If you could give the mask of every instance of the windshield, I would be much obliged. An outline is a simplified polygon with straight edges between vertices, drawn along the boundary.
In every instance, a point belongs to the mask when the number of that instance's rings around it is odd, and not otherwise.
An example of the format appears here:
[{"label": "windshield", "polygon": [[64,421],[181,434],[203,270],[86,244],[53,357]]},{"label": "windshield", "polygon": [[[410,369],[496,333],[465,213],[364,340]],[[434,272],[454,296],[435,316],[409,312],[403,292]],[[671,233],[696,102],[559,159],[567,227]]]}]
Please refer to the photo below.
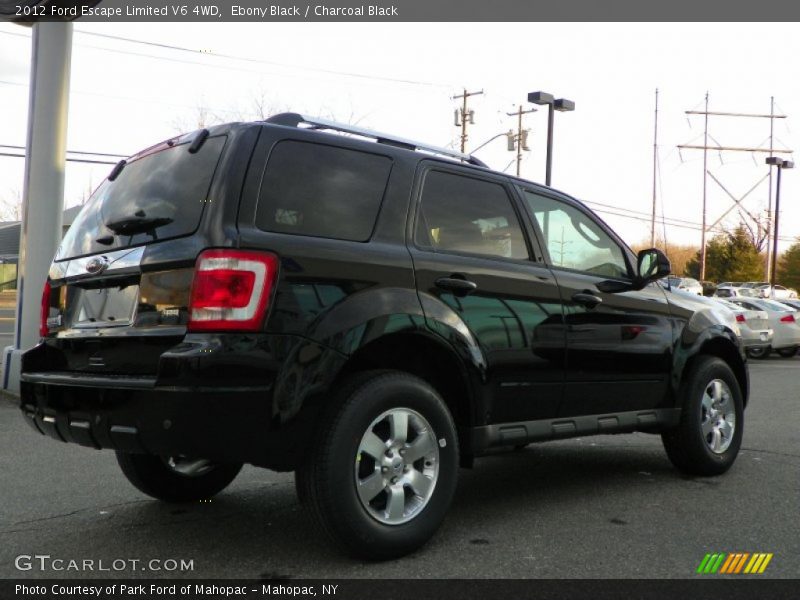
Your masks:
[{"label": "windshield", "polygon": [[80,211],[63,240],[56,255],[56,260],[71,258],[138,245],[156,239],[161,240],[191,234],[198,226],[214,172],[225,142],[224,135],[206,139],[197,153],[190,154],[186,144],[177,145],[145,156],[128,163],[113,181],[106,180],[100,185]]}]

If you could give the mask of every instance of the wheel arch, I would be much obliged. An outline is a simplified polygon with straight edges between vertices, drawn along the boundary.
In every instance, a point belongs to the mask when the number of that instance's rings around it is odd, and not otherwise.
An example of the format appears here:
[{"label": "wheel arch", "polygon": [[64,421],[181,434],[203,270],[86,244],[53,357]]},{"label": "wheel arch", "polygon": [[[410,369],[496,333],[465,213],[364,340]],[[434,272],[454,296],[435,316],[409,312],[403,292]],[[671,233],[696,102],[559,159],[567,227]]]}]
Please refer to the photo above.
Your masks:
[{"label": "wheel arch", "polygon": [[[344,380],[360,372],[371,370],[393,370],[406,372],[416,376],[430,384],[440,395],[449,409],[460,432],[479,424],[481,412],[479,405],[478,375],[471,372],[469,367],[451,345],[433,335],[422,332],[402,332],[383,336],[363,346],[350,356],[334,382],[334,389]],[[460,435],[462,447],[466,436]]]},{"label": "wheel arch", "polygon": [[746,364],[737,345],[729,339],[721,335],[717,335],[704,340],[687,359],[683,371],[685,373],[689,372],[700,357],[705,356],[714,356],[724,361],[732,370],[736,378],[743,396],[743,405],[747,405],[749,397],[749,377]]}]

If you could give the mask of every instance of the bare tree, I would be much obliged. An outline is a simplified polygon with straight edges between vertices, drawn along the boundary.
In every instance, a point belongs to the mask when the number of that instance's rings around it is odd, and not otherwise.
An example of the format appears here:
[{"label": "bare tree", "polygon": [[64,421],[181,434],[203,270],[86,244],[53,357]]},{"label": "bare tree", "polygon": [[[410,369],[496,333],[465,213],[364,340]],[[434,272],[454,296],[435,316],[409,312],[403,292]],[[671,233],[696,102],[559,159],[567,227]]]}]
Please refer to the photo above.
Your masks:
[{"label": "bare tree", "polygon": [[0,197],[0,221],[4,222],[15,221],[20,221],[22,212],[22,192],[17,188],[8,188],[7,193]]},{"label": "bare tree", "polygon": [[182,114],[176,117],[172,121],[172,126],[177,134],[181,134],[225,122],[225,118],[224,120],[210,110],[203,101],[195,107],[193,114]]},{"label": "bare tree", "polygon": [[769,231],[769,223],[765,215],[761,213],[754,215],[750,214],[746,215],[739,210],[740,220],[754,249],[760,253],[765,250]]},{"label": "bare tree", "polygon": [[[279,103],[263,86],[251,91],[249,101],[243,106],[239,105],[228,109],[212,110],[202,101],[195,108],[193,113],[187,115],[183,114],[173,119],[172,125],[176,133],[183,133],[218,124],[234,121],[262,121],[277,113],[293,110],[297,112],[304,112],[304,108],[298,107],[291,108]],[[345,118],[328,106],[321,106],[317,109],[316,114],[331,120],[342,122],[351,125],[358,125],[367,115],[358,116],[351,102],[349,115]]]}]

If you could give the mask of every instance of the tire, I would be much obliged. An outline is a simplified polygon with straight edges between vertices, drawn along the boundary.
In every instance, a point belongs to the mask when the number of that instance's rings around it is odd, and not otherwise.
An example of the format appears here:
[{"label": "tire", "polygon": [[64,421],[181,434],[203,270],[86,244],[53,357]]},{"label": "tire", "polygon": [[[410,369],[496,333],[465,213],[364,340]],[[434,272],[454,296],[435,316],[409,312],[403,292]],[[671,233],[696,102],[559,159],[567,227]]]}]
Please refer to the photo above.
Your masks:
[{"label": "tire", "polygon": [[117,460],[124,475],[138,490],[154,498],[167,502],[188,502],[209,499],[225,489],[235,478],[241,469],[243,464],[218,464],[207,461],[190,460],[182,457],[166,459],[153,455],[116,452]]},{"label": "tire", "polygon": [[[335,544],[351,556],[374,561],[396,558],[417,550],[431,538],[443,521],[453,498],[457,481],[459,462],[458,440],[452,416],[438,393],[427,382],[406,373],[391,371],[370,371],[358,375],[346,383],[326,414],[306,461],[295,473],[298,494],[321,528]],[[406,422],[406,436],[401,435]]]},{"label": "tire", "polygon": [[747,356],[752,359],[762,359],[766,358],[769,354],[768,348],[762,347],[755,348],[748,348],[746,351]]},{"label": "tire", "polygon": [[783,348],[776,351],[781,357],[786,358],[790,358],[794,357],[797,353],[798,347],[791,347],[789,348]]},{"label": "tire", "polygon": [[[703,355],[697,359],[681,386],[682,409],[679,425],[662,433],[662,439],[667,455],[675,467],[687,474],[703,476],[712,476],[724,473],[732,466],[740,449],[744,424],[743,397],[737,380],[729,366],[719,358]],[[717,415],[722,426],[715,427],[713,420]],[[710,412],[716,410],[716,416]]]}]

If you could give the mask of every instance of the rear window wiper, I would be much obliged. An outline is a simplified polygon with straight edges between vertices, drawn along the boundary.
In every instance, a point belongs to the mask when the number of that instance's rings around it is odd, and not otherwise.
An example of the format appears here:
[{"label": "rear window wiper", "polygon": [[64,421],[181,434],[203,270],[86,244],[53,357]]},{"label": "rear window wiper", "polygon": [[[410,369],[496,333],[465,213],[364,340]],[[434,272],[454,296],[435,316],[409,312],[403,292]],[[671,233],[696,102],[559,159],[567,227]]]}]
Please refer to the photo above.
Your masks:
[{"label": "rear window wiper", "polygon": [[128,217],[105,223],[106,227],[118,235],[133,235],[139,233],[148,233],[152,232],[159,227],[172,223],[174,219],[166,217],[145,217],[143,211],[139,211],[134,216]]}]

